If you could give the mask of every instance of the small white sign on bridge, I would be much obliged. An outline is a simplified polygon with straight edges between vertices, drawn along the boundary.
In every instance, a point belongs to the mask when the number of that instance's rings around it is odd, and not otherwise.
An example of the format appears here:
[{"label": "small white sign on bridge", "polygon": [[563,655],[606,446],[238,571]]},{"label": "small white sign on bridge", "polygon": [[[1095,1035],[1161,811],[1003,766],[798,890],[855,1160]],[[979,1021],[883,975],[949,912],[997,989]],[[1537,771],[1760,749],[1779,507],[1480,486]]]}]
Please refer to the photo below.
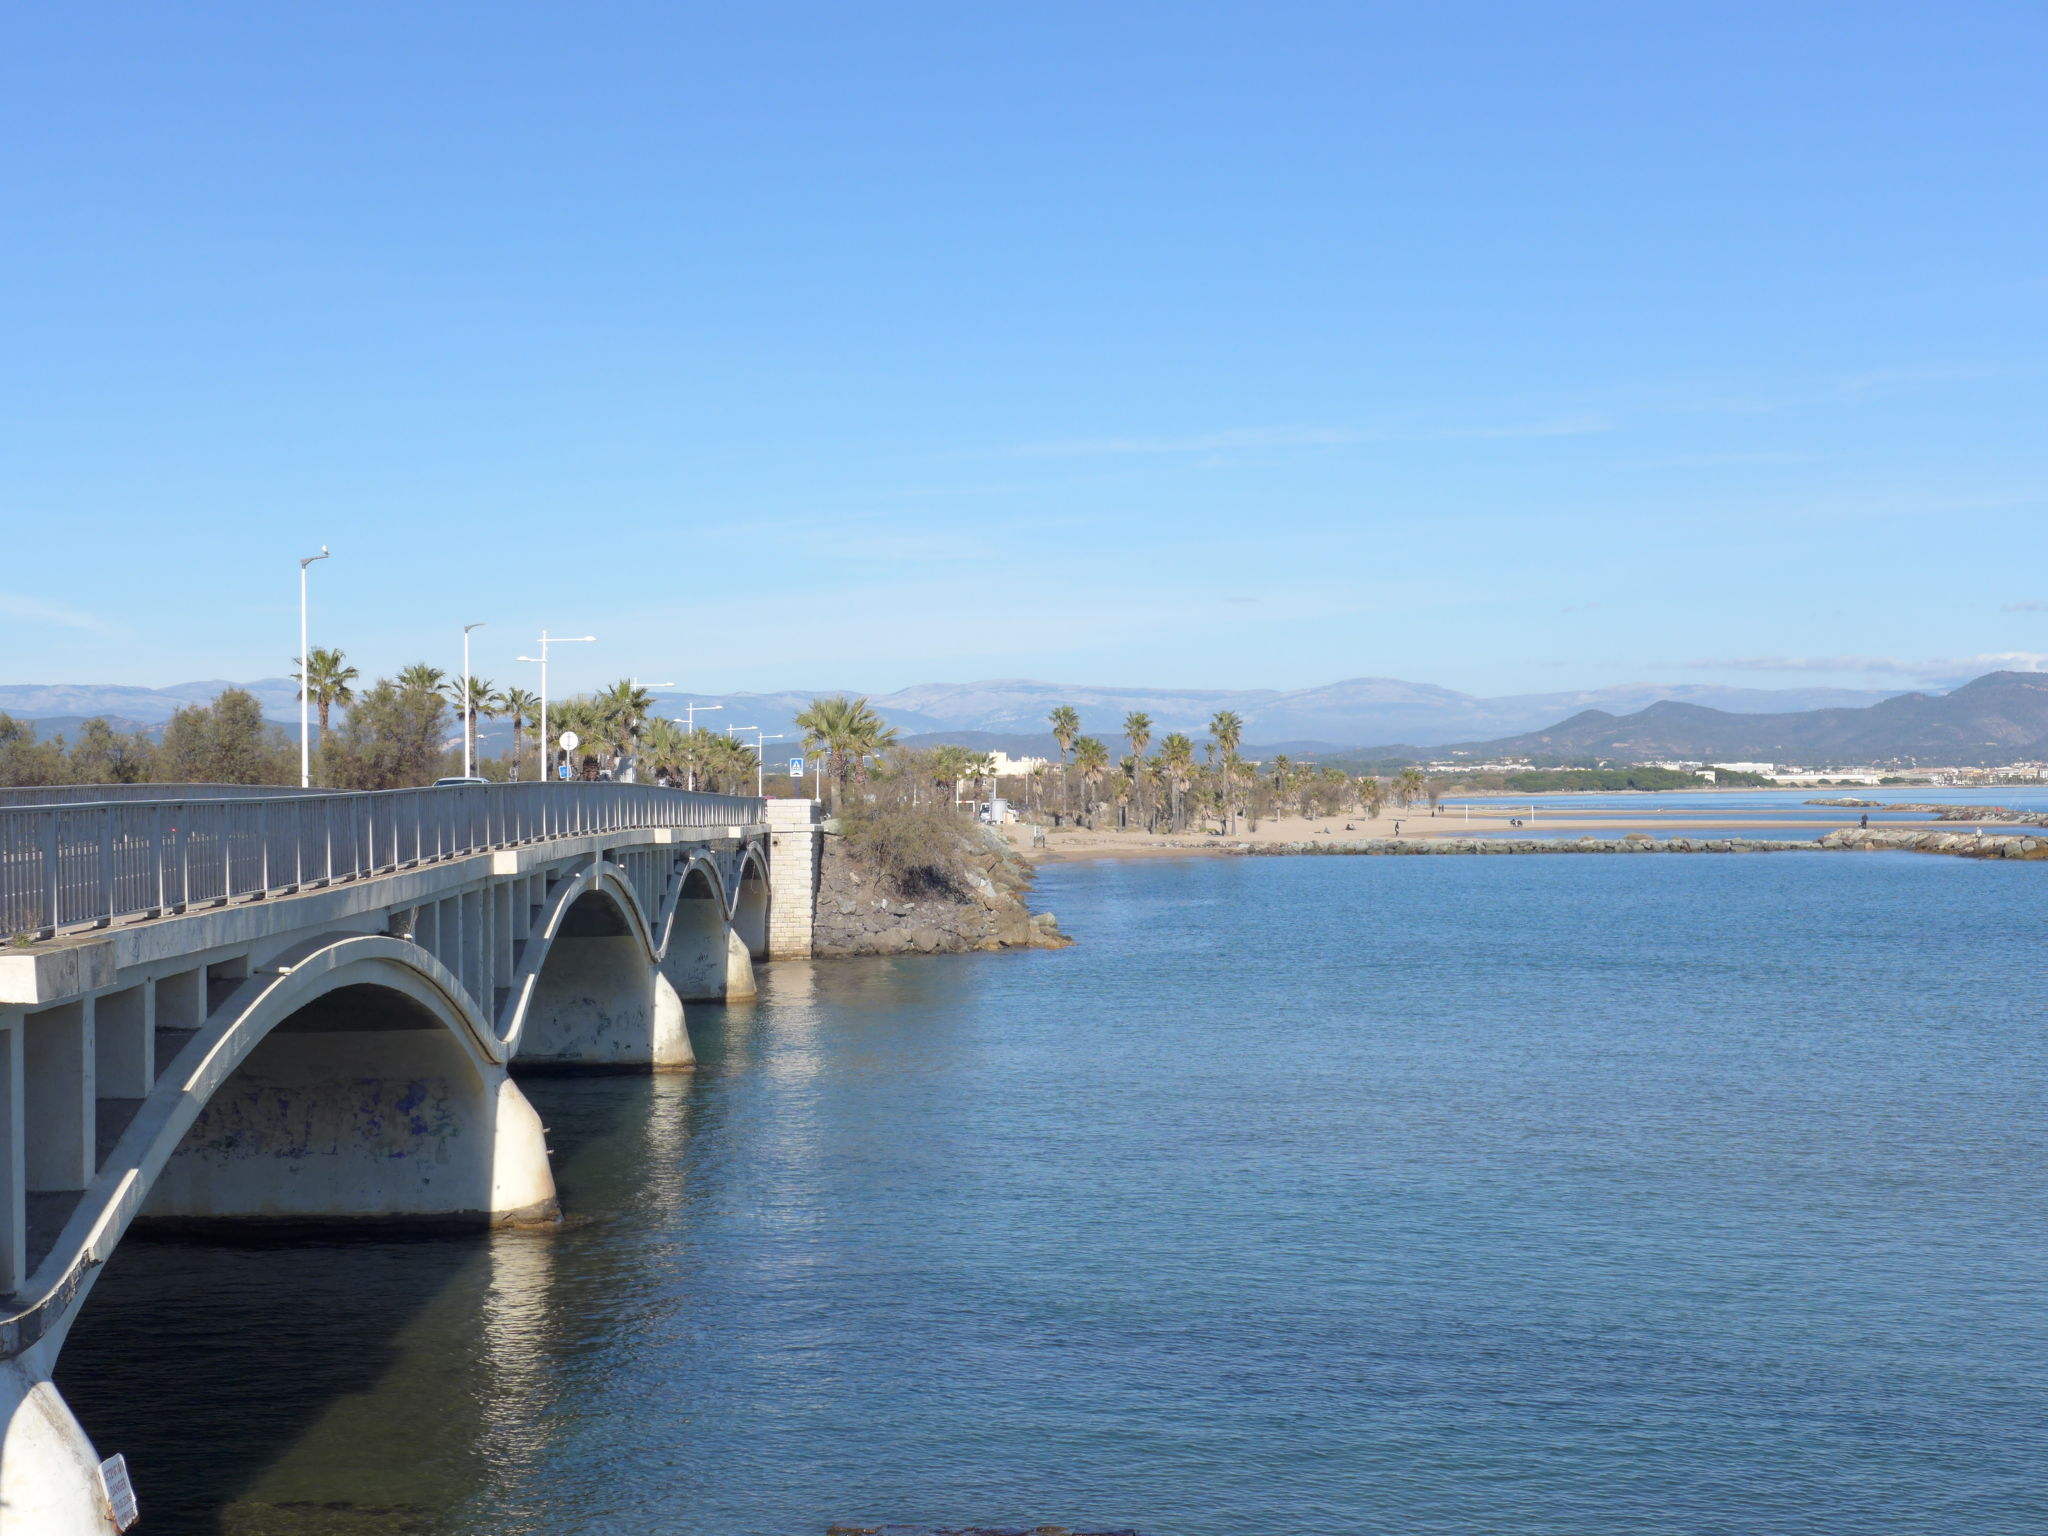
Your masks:
[{"label": "small white sign on bridge", "polygon": [[124,1456],[117,1454],[102,1461],[99,1470],[103,1489],[115,1529],[124,1532],[136,1523],[139,1515],[138,1505]]}]

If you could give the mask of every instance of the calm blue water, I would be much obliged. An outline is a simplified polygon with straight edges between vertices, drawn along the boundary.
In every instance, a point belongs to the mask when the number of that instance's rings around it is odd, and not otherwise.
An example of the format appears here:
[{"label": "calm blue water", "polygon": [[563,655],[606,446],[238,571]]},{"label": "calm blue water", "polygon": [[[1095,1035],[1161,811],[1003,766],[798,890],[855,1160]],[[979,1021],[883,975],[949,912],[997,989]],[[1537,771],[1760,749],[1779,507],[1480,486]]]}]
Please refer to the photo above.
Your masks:
[{"label": "calm blue water", "polygon": [[1132,1524],[1153,1536],[1512,1532],[1514,1536],[2037,1533],[2048,1526],[2048,1146],[2041,1091],[2048,1054],[2048,867],[1899,855],[1721,857],[1150,860],[1050,868],[1040,895],[1085,942],[1067,952],[773,966],[762,1005],[694,1015],[703,1066],[693,1078],[535,1081],[575,1225],[551,1234],[259,1250],[124,1245],[68,1347],[59,1379],[103,1449],[128,1452],[154,1532],[681,1533],[685,1536],[818,1536],[832,1519]]}]

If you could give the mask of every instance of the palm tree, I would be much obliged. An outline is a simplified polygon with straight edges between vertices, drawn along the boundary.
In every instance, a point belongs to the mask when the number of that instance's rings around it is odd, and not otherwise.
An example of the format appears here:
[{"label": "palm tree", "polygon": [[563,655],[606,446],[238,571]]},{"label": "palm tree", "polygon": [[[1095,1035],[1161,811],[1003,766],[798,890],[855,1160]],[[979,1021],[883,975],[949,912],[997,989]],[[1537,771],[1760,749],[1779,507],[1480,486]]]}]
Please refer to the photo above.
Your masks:
[{"label": "palm tree", "polygon": [[849,776],[864,777],[866,760],[897,741],[897,733],[871,707],[867,698],[850,699],[843,695],[813,700],[810,707],[795,717],[795,722],[805,733],[803,743],[806,752],[822,750],[827,754],[828,773],[833,783],[832,804],[837,808]]},{"label": "palm tree", "polygon": [[500,696],[499,709],[509,720],[512,732],[511,775],[514,780],[518,778],[524,730],[528,725],[538,723],[540,702],[536,694],[524,689],[508,687]]},{"label": "palm tree", "polygon": [[1075,765],[1080,771],[1087,790],[1084,813],[1092,817],[1094,793],[1109,765],[1109,756],[1106,746],[1097,738],[1082,736],[1074,742]]},{"label": "palm tree", "polygon": [[1418,766],[1411,765],[1399,775],[1394,788],[1395,801],[1405,809],[1424,793],[1425,775]]},{"label": "palm tree", "polygon": [[458,719],[464,729],[468,757],[473,763],[476,759],[476,723],[479,716],[487,719],[495,717],[503,708],[504,700],[489,680],[471,676],[468,680],[468,699],[464,699],[464,679],[454,679],[445,684],[445,692],[457,711]]},{"label": "palm tree", "polygon": [[622,679],[598,694],[593,701],[602,738],[611,748],[616,759],[622,761],[633,755],[655,701],[652,695],[629,679]]},{"label": "palm tree", "polygon": [[664,775],[673,779],[685,772],[690,738],[677,723],[668,719],[656,718],[646,726],[641,739],[642,754],[653,767],[658,777]]},{"label": "palm tree", "polygon": [[1073,750],[1080,735],[1081,725],[1078,711],[1071,705],[1062,704],[1053,708],[1048,717],[1050,728],[1060,754],[1061,812],[1068,810],[1069,795],[1066,767],[1069,754]]},{"label": "palm tree", "polygon": [[973,771],[977,760],[974,754],[963,747],[951,744],[942,744],[932,751],[929,770],[934,786],[945,791],[949,805],[958,806],[958,784]]},{"label": "palm tree", "polygon": [[1379,818],[1384,808],[1387,796],[1387,787],[1385,781],[1376,775],[1367,775],[1360,783],[1360,792],[1369,816],[1375,820]]},{"label": "palm tree", "polygon": [[1236,809],[1234,793],[1234,782],[1237,776],[1237,752],[1242,739],[1243,721],[1234,711],[1224,710],[1213,716],[1209,726],[1220,760],[1221,787],[1223,798],[1223,812],[1226,822],[1226,835],[1234,833],[1236,825]]},{"label": "palm tree", "polygon": [[1170,733],[1162,742],[1159,761],[1167,776],[1170,799],[1170,824],[1173,830],[1179,831],[1183,816],[1182,802],[1192,772],[1194,748],[1193,741],[1183,733]]},{"label": "palm tree", "polygon": [[[564,700],[550,701],[548,726],[554,737],[553,741],[543,743],[543,761],[552,764],[556,745],[564,734],[573,733],[579,738],[576,751],[593,760],[592,748],[599,742],[605,723],[602,714],[587,696],[575,696]],[[579,777],[582,769],[579,764],[575,772]],[[550,767],[544,778],[552,773]]]},{"label": "palm tree", "polygon": [[1065,766],[1068,756],[1075,747],[1081,728],[1078,712],[1073,706],[1063,704],[1054,708],[1048,716],[1052,734],[1059,748],[1061,765]]},{"label": "palm tree", "polygon": [[422,662],[407,667],[397,675],[396,681],[401,690],[434,693],[440,693],[447,681],[446,675],[439,669]]},{"label": "palm tree", "polygon": [[[1133,788],[1142,791],[1143,761],[1151,740],[1153,722],[1149,714],[1139,711],[1127,712],[1123,724],[1123,732],[1130,749],[1130,757],[1139,765],[1132,770]],[[1142,808],[1143,796],[1139,793],[1138,798]]]},{"label": "palm tree", "polygon": [[[334,704],[347,705],[355,699],[351,684],[360,678],[358,669],[345,665],[343,652],[337,649],[313,647],[309,653],[309,660],[301,686],[316,709],[320,738],[323,743],[329,728],[330,710]],[[300,673],[294,672],[294,681],[301,681]]]}]

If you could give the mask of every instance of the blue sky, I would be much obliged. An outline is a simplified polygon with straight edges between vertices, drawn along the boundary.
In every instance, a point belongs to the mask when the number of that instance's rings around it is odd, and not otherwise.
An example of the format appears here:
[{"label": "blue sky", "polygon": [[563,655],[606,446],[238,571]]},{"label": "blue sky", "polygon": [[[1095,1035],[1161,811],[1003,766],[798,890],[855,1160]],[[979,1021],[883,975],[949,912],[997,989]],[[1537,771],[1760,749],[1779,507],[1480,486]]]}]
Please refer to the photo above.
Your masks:
[{"label": "blue sky", "polygon": [[34,5],[7,0],[0,63],[0,682],[146,682],[279,674],[296,648],[295,558],[319,546],[314,634],[374,673],[423,657],[451,667],[474,619],[479,670],[509,682],[541,626],[600,638],[565,654],[557,688],[631,674],[700,689],[901,684],[1011,675],[1107,683],[1286,687],[1381,674],[1500,694],[1632,680],[1905,685],[2048,661],[2048,209],[2039,193],[2048,126],[2048,10],[2036,4],[1164,4]]}]

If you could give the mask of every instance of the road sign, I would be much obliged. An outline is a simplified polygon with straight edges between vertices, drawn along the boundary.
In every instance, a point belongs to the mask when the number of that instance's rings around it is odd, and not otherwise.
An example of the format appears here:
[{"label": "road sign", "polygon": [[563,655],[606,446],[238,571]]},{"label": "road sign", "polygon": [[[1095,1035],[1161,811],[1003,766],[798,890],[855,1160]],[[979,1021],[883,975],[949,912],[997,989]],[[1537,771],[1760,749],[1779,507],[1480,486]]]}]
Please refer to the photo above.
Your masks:
[{"label": "road sign", "polygon": [[567,751],[573,751],[581,744],[581,740],[577,733],[570,731],[565,731],[559,738],[560,746]]},{"label": "road sign", "polygon": [[806,759],[799,757],[793,757],[790,761],[790,776],[794,779],[801,779],[804,775],[806,767]]}]

